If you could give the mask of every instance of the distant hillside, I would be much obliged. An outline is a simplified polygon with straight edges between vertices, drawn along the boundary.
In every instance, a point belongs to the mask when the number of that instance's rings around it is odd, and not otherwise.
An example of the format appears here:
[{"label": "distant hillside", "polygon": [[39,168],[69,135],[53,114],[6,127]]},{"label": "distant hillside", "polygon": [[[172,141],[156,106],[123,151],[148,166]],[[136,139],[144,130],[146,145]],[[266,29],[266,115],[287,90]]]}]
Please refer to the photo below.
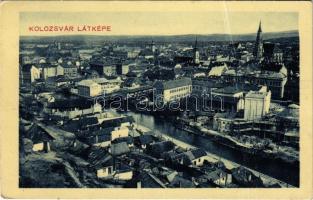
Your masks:
[{"label": "distant hillside", "polygon": [[[223,34],[195,35],[197,34],[181,35],[176,35],[166,36],[162,35],[148,36],[143,35],[139,36],[128,36],[124,35],[118,36],[111,36],[105,35],[101,36],[95,35],[73,35],[51,36],[22,36],[19,38],[23,41],[38,41],[43,40],[47,42],[57,41],[62,42],[62,41],[73,42],[85,41],[88,42],[92,41],[97,42],[105,41],[118,42],[116,41],[123,42],[148,42],[152,40],[156,42],[187,42],[194,41],[197,36],[198,41],[208,42],[211,41],[251,41],[255,40],[256,33],[252,33],[250,34],[241,34],[237,35]],[[290,31],[267,33],[263,33],[263,39],[265,40],[279,38],[295,37],[299,37],[298,31],[294,30]]]}]

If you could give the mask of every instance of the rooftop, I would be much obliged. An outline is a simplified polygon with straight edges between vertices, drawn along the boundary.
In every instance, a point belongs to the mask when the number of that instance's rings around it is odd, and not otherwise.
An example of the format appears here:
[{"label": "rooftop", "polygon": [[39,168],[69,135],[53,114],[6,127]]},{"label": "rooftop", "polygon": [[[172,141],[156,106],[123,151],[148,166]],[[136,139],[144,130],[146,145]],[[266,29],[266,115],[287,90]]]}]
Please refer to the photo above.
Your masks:
[{"label": "rooftop", "polygon": [[91,86],[97,84],[97,83],[92,80],[90,80],[86,79],[88,80],[83,80],[79,82],[78,83],[79,86]]},{"label": "rooftop", "polygon": [[122,142],[120,143],[112,144],[111,147],[111,154],[114,156],[118,156],[129,152],[130,150],[126,142]]},{"label": "rooftop", "polygon": [[181,87],[189,85],[192,85],[192,82],[190,78],[184,77],[182,78],[173,80],[162,82],[161,83],[163,87],[163,89],[169,89]]}]

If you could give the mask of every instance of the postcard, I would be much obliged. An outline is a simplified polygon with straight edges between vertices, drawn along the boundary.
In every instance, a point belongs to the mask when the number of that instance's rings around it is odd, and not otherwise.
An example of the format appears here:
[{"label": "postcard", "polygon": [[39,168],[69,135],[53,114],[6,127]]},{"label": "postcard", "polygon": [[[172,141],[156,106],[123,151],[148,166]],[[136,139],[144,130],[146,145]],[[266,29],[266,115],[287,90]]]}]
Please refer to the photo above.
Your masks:
[{"label": "postcard", "polygon": [[3,198],[176,198],[273,198],[306,199],[312,197],[312,2],[212,1],[131,1],[89,1],[29,2],[2,2],[1,7],[1,126],[1,188]]}]

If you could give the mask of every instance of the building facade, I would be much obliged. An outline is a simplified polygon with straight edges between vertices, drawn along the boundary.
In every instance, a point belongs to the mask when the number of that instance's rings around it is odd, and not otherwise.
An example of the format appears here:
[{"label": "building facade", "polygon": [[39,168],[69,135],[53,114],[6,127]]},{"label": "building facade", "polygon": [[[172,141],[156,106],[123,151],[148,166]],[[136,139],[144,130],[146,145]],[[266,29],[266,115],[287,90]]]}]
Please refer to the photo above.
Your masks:
[{"label": "building facade", "polygon": [[245,97],[244,114],[244,119],[247,120],[253,120],[260,119],[269,112],[269,110],[271,99],[271,91],[267,91],[267,87],[261,87],[263,88],[259,91],[251,91],[247,93]]},{"label": "building facade", "polygon": [[77,87],[78,91],[78,95],[86,97],[94,97],[100,95],[102,91],[101,85],[91,80],[83,80],[79,82],[78,81]]},{"label": "building facade", "polygon": [[186,97],[190,95],[192,91],[192,83],[190,78],[183,78],[179,79],[162,82],[158,80],[154,85],[154,92],[155,90],[154,100],[159,103],[160,99],[163,103],[167,103],[172,101],[176,101],[182,98]]}]

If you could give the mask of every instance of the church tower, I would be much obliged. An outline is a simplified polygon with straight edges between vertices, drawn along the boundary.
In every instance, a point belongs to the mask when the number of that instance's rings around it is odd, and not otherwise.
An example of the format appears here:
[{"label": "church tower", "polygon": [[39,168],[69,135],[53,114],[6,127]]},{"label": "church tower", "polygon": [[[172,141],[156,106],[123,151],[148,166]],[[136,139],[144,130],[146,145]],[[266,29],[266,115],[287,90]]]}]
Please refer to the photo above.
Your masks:
[{"label": "church tower", "polygon": [[197,64],[201,63],[200,62],[200,58],[199,53],[197,46],[197,37],[196,39],[194,49],[194,56],[193,60],[194,58],[194,63]]},{"label": "church tower", "polygon": [[259,27],[257,34],[254,50],[253,54],[255,58],[255,60],[259,61],[262,58],[263,54],[263,44],[262,33],[261,22],[260,20]]},{"label": "church tower", "polygon": [[154,42],[153,39],[150,45],[151,46],[151,50],[154,54],[156,50],[156,47]]}]

